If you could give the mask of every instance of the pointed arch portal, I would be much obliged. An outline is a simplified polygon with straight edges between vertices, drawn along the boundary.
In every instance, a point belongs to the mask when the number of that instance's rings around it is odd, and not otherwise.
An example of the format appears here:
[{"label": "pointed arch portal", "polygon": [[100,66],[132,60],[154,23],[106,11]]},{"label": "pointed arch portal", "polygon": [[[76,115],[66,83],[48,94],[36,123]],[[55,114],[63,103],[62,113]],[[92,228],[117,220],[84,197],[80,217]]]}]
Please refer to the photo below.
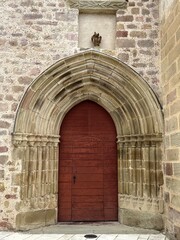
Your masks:
[{"label": "pointed arch portal", "polygon": [[20,103],[16,118],[13,134],[13,145],[14,147],[13,156],[15,160],[19,160],[22,164],[21,172],[18,173],[20,177],[20,208],[16,218],[17,229],[26,229],[51,224],[57,222],[58,191],[59,147],[61,143],[59,132],[63,120],[69,111],[75,106],[84,101],[89,100],[96,103],[107,111],[112,119],[116,128],[117,150],[118,194],[118,211],[119,221],[124,224],[159,229],[163,227],[161,214],[163,210],[162,198],[161,193],[163,181],[162,182],[161,155],[163,124],[161,107],[153,92],[146,82],[134,71],[128,66],[114,58],[93,50],[89,50],[66,58],[59,61],[44,72],[31,84]]}]

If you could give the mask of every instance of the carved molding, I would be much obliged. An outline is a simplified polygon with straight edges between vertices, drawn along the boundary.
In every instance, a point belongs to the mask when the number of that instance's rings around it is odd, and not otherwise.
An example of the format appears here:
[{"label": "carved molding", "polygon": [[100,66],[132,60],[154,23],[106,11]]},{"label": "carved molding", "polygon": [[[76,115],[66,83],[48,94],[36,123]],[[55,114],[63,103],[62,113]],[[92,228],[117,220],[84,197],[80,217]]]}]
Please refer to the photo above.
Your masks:
[{"label": "carved molding", "polygon": [[150,135],[152,134],[142,135],[131,135],[121,136],[117,136],[117,143],[132,143],[139,142],[146,143],[148,145],[151,141],[151,144],[156,144],[153,142],[162,142],[162,135],[161,133],[159,134],[154,134]]},{"label": "carved molding", "polygon": [[123,9],[127,7],[127,1],[125,0],[106,1],[102,1],[80,0],[69,0],[69,4],[71,8],[76,8],[80,10],[90,10],[113,11],[117,11],[119,9]]},{"label": "carved molding", "polygon": [[22,146],[32,146],[37,145],[35,146],[48,145],[52,145],[56,146],[58,145],[60,136],[52,135],[44,136],[40,135],[26,134],[18,133],[14,133],[12,136],[12,142],[15,147]]}]

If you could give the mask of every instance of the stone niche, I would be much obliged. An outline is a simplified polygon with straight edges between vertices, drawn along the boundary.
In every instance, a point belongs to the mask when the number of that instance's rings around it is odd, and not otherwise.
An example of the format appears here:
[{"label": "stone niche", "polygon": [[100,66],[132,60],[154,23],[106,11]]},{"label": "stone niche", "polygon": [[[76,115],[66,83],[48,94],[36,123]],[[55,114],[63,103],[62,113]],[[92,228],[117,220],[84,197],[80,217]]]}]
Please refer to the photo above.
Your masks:
[{"label": "stone niche", "polygon": [[87,13],[80,13],[79,16],[79,48],[93,48],[94,46],[91,40],[91,38],[94,33],[94,32],[99,33],[99,34],[102,38],[101,45],[100,43],[100,48],[105,49],[113,50],[115,47],[116,24],[116,18],[114,14],[107,14]]},{"label": "stone niche", "polygon": [[115,48],[116,24],[116,11],[123,8],[123,9],[127,7],[127,1],[125,0],[117,0],[113,1],[107,0],[109,1],[96,0],[92,1],[92,0],[79,1],[75,0],[69,0],[69,4],[71,8],[75,8],[79,9],[79,48],[91,48],[95,47],[91,40],[91,38],[95,32],[99,34],[102,38],[100,45],[97,48],[112,50]]}]

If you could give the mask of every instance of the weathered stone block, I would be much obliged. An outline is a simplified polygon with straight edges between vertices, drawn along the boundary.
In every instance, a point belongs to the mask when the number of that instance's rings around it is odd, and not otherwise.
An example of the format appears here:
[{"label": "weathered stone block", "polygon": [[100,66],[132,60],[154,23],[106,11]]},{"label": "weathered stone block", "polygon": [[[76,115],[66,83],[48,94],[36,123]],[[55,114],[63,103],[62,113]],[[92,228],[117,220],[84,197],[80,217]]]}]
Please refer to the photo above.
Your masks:
[{"label": "weathered stone block", "polygon": [[157,39],[158,37],[158,31],[156,30],[152,30],[150,33],[149,37],[153,39]]},{"label": "weathered stone block", "polygon": [[175,37],[173,36],[172,35],[170,40],[169,38],[165,46],[164,45],[164,49],[163,49],[165,53],[165,55],[168,55],[172,50],[175,45]]},{"label": "weathered stone block", "polygon": [[171,120],[170,118],[168,122],[167,120],[166,127],[167,132],[169,132],[173,131],[178,130],[178,122],[177,117],[172,117]]},{"label": "weathered stone block", "polygon": [[128,15],[124,16],[119,16],[117,19],[117,21],[126,22],[132,22],[134,18],[132,15]]},{"label": "weathered stone block", "polygon": [[172,102],[176,99],[176,89],[174,89],[174,90],[170,92],[167,96],[167,104],[171,103]]},{"label": "weathered stone block", "polygon": [[170,216],[168,216],[170,220],[171,218],[174,223],[179,223],[180,216],[180,212],[175,208],[169,207],[169,211],[168,214]]},{"label": "weathered stone block", "polygon": [[144,38],[147,36],[146,32],[142,31],[132,31],[130,34],[131,37]]},{"label": "weathered stone block", "polygon": [[13,86],[12,89],[14,93],[23,92],[24,91],[24,87],[20,86]]},{"label": "weathered stone block", "polygon": [[10,127],[10,123],[5,121],[0,121],[0,128],[5,128],[6,129]]},{"label": "weathered stone block", "polygon": [[44,16],[41,14],[35,13],[31,13],[33,14],[24,14],[24,17],[22,17],[26,20],[40,19]]},{"label": "weathered stone block", "polygon": [[180,16],[178,13],[174,19],[174,21],[172,21],[171,25],[168,30],[167,32],[168,36],[168,38],[172,38],[170,37],[172,36],[176,33],[178,29],[177,27],[179,24],[180,20]]},{"label": "weathered stone block", "polygon": [[137,29],[137,25],[133,24],[128,24],[127,27],[129,29]]},{"label": "weathered stone block", "polygon": [[167,175],[172,176],[173,172],[172,165],[172,163],[168,163],[164,164],[164,173]]},{"label": "weathered stone block", "polygon": [[131,226],[140,227],[150,229],[162,230],[163,228],[163,222],[162,215],[158,213],[154,213],[138,211],[125,209],[120,209],[119,213],[120,221],[123,224]]},{"label": "weathered stone block", "polygon": [[117,42],[117,47],[122,48],[134,48],[135,46],[135,40],[131,39],[118,39]]},{"label": "weathered stone block", "polygon": [[150,13],[151,12],[147,9],[142,9],[142,15],[149,15]]},{"label": "weathered stone block", "polygon": [[8,160],[8,156],[4,155],[1,155],[0,158],[0,164],[4,165],[7,161]]},{"label": "weathered stone block", "polygon": [[118,57],[121,61],[125,62],[128,61],[129,57],[129,54],[123,53],[121,54],[119,54]]},{"label": "weathered stone block", "polygon": [[176,42],[172,43],[174,45],[171,46],[171,50],[168,56],[169,64],[170,64],[176,59],[179,57],[180,47],[180,42],[176,44],[174,43]]},{"label": "weathered stone block", "polygon": [[144,47],[149,48],[154,46],[154,41],[150,39],[146,40],[139,40],[138,43],[137,43],[139,47]]},{"label": "weathered stone block", "polygon": [[4,182],[0,182],[0,192],[4,192],[5,189]]},{"label": "weathered stone block", "polygon": [[132,14],[139,14],[140,10],[139,8],[132,8],[131,11]]},{"label": "weathered stone block", "polygon": [[176,207],[174,208],[180,209],[180,196],[178,195],[172,195],[171,198],[171,202],[173,205],[174,206]]},{"label": "weathered stone block", "polygon": [[6,39],[4,38],[0,38],[0,46],[4,45],[6,43]]},{"label": "weathered stone block", "polygon": [[41,20],[43,21],[38,21],[37,24],[42,25],[46,25],[55,26],[59,23],[56,21],[51,21]]},{"label": "weathered stone block", "polygon": [[20,185],[21,178],[21,174],[13,174],[12,177],[12,184],[15,185]]},{"label": "weathered stone block", "polygon": [[178,163],[173,163],[173,168],[174,170],[173,171],[175,176],[180,177],[180,162]]},{"label": "weathered stone block", "polygon": [[118,23],[117,24],[117,30],[123,30],[124,28],[124,24]]},{"label": "weathered stone block", "polygon": [[171,142],[172,146],[176,146],[180,147],[180,133],[174,133],[176,134],[172,134],[171,137]]},{"label": "weathered stone block", "polygon": [[17,198],[16,194],[6,194],[5,197],[7,199],[16,199]]},{"label": "weathered stone block", "polygon": [[169,83],[171,88],[172,87],[176,87],[174,86],[179,85],[179,75],[177,74],[176,75],[175,74]]},{"label": "weathered stone block", "polygon": [[0,111],[3,112],[8,111],[8,104],[6,103],[1,102],[0,107]]},{"label": "weathered stone block", "polygon": [[165,180],[166,186],[168,190],[178,194],[180,191],[180,180],[175,179],[166,177]]},{"label": "weathered stone block", "polygon": [[174,161],[179,159],[179,149],[175,148],[177,149],[168,149],[167,152],[167,161]]},{"label": "weathered stone block", "polygon": [[152,54],[153,53],[149,50],[142,50],[141,48],[140,52],[141,54],[151,56]]},{"label": "weathered stone block", "polygon": [[1,146],[0,149],[0,153],[3,153],[8,151],[8,150],[7,146]]},{"label": "weathered stone block", "polygon": [[170,201],[170,196],[169,192],[164,192],[164,199],[165,203],[168,203],[169,205]]},{"label": "weathered stone block", "polygon": [[117,31],[116,36],[119,37],[127,37],[128,35],[128,31]]},{"label": "weathered stone block", "polygon": [[131,1],[133,2],[129,2],[128,4],[130,8],[131,7],[135,6],[135,2]]},{"label": "weathered stone block", "polygon": [[169,80],[175,75],[177,70],[176,63],[175,61],[173,64],[172,62],[172,66],[171,64],[167,71],[166,76],[167,80]]},{"label": "weathered stone block", "polygon": [[19,213],[16,217],[16,229],[19,230],[26,230],[35,228],[45,226],[51,224],[55,224],[56,220],[56,210],[54,209],[48,209],[46,210],[42,210],[26,212]]},{"label": "weathered stone block", "polygon": [[2,221],[1,223],[0,221],[0,228],[11,230],[13,230],[13,226],[11,225],[12,224],[6,221]]},{"label": "weathered stone block", "polygon": [[0,170],[0,179],[3,179],[4,177],[4,170]]}]

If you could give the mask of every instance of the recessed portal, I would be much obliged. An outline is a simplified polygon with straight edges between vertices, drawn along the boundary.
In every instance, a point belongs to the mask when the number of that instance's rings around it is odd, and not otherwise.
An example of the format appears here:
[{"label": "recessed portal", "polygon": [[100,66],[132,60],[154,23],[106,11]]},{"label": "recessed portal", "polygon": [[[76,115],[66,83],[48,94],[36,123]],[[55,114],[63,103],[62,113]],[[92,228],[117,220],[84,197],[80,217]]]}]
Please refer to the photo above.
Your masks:
[{"label": "recessed portal", "polygon": [[[112,182],[112,177],[116,176],[113,172],[117,171],[116,167],[111,171],[112,162],[106,169],[105,166],[110,160],[118,161],[118,207],[119,221],[124,224],[148,228],[162,229],[163,225],[162,217],[163,207],[162,191],[163,187],[162,163],[162,143],[163,121],[161,108],[154,94],[147,84],[139,75],[126,65],[111,57],[100,52],[91,50],[74,55],[61,60],[49,68],[34,81],[25,94],[18,110],[12,137],[13,147],[13,160],[23,164],[14,173],[14,179],[18,179],[20,194],[19,210],[16,215],[16,230],[23,230],[53,224],[58,220],[67,219],[76,219],[82,219],[76,213],[85,213],[84,219],[90,220],[92,205],[90,201],[95,196],[101,196],[101,200],[95,201],[96,206],[101,202],[101,207],[93,211],[101,213],[96,218],[104,217],[106,220],[106,212],[117,214],[116,207],[112,208],[116,195],[111,192],[112,187],[108,184],[117,184],[117,181]],[[103,160],[103,174],[97,170],[92,172],[92,166],[86,164],[85,168],[88,172],[78,172],[84,169],[71,165],[79,160],[84,163],[82,151],[94,150],[94,156],[100,155]],[[71,117],[76,109],[80,109],[81,104],[85,104],[86,102],[79,103],[87,100],[96,107],[92,115],[86,104],[79,117]],[[103,176],[103,186],[97,187],[102,181],[98,180],[93,181],[88,175]],[[82,181],[77,193],[75,186],[81,175]],[[86,196],[84,201],[76,203],[76,196]],[[58,172],[59,150],[58,145],[61,139],[60,149],[60,173]],[[94,189],[101,189],[103,196],[98,193],[93,193]],[[96,158],[92,160],[87,154],[90,163],[96,162]],[[117,149],[118,155],[116,160],[116,135],[117,137]],[[112,135],[113,141],[106,140]],[[61,137],[59,135],[59,126],[61,126]],[[64,161],[69,163],[63,167]],[[59,192],[59,207],[57,200]],[[57,218],[57,208],[59,213],[59,218]],[[96,182],[95,187],[90,183]],[[58,190],[58,176],[60,181]],[[110,159],[107,154],[114,157]],[[112,149],[113,155],[108,149]],[[95,134],[86,135],[90,132]],[[84,122],[89,123],[83,126]],[[87,186],[83,186],[86,182]],[[106,196],[106,188],[108,193]]]},{"label": "recessed portal", "polygon": [[101,107],[97,104],[91,101],[84,101],[70,110],[65,117],[61,126],[60,137],[61,135],[60,150],[59,179],[59,202],[58,221],[99,221],[118,220],[118,201],[117,158],[116,135],[116,130],[113,122],[109,114]]}]

